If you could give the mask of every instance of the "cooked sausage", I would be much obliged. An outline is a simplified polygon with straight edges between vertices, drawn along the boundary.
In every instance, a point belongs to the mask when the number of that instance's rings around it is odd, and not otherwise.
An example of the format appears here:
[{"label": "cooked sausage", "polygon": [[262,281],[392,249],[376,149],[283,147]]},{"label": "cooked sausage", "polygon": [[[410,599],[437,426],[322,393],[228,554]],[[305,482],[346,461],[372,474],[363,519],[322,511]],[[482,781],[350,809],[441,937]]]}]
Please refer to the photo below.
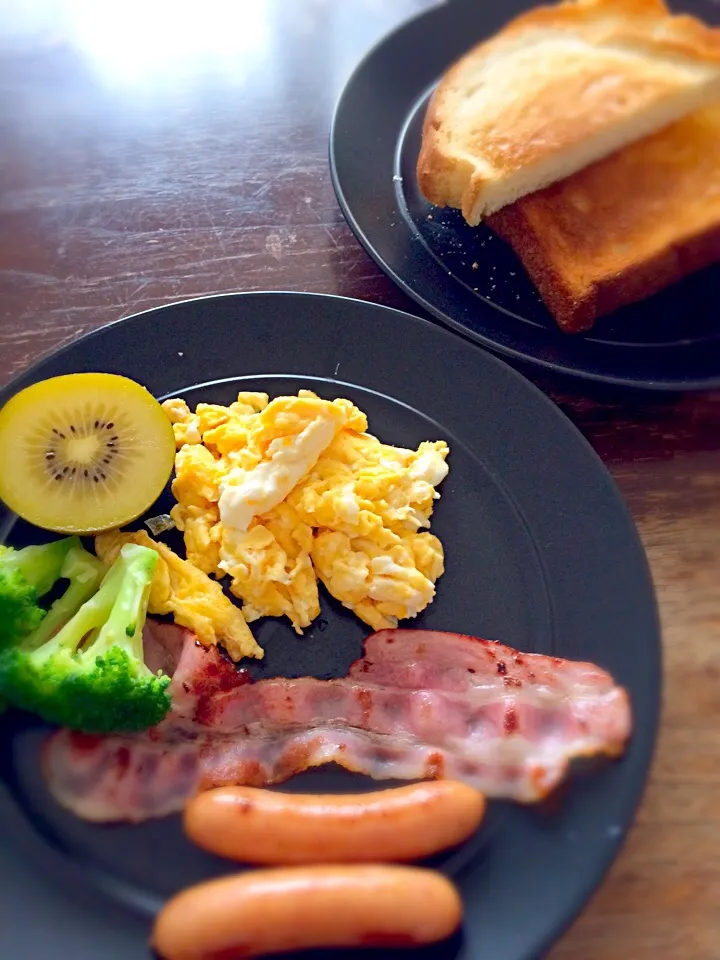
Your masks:
[{"label": "cooked sausage", "polygon": [[155,923],[151,945],[164,960],[230,960],[319,947],[410,946],[440,941],[451,935],[461,921],[462,908],[459,896],[451,882],[440,874],[424,868],[386,865],[316,866],[259,870],[211,881],[181,892],[164,907]]},{"label": "cooked sausage", "polygon": [[204,849],[228,858],[258,864],[297,864],[319,862],[398,862],[420,859],[462,842],[476,830],[483,817],[485,805],[483,796],[465,784],[448,781],[435,781],[358,795],[296,795],[246,787],[222,787],[199,794],[186,807],[184,822],[188,837]]}]

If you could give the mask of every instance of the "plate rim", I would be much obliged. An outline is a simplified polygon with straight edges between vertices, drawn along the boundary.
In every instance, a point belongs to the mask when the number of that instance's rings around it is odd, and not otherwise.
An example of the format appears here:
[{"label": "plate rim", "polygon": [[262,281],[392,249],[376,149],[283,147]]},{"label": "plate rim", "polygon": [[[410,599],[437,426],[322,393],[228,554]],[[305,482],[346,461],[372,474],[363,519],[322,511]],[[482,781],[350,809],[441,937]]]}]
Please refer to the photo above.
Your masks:
[{"label": "plate rim", "polygon": [[[480,331],[472,329],[434,305],[401,277],[396,270],[379,255],[373,243],[351,208],[338,171],[336,149],[346,101],[357,83],[367,71],[371,61],[406,32],[426,19],[452,17],[454,9],[467,4],[466,0],[445,0],[407,18],[372,44],[357,63],[347,78],[335,102],[328,139],[328,154],[331,180],[338,204],[347,223],[355,237],[376,265],[403,293],[443,325],[470,342],[480,345],[493,354],[500,354],[521,362],[529,363],[557,374],[603,384],[608,384],[636,391],[645,390],[655,392],[700,392],[720,388],[720,371],[713,376],[683,380],[641,379],[592,371],[559,361],[545,359],[500,342]],[[393,146],[393,157],[395,162],[401,132],[412,117],[407,112],[397,132],[397,139]],[[477,306],[478,312],[494,309],[479,298]],[[408,109],[412,110],[421,98],[422,90],[417,95]],[[423,90],[433,89],[434,81]],[[388,177],[394,177],[391,169]]]},{"label": "plate rim", "polygon": [[[652,620],[655,654],[654,670],[657,682],[653,686],[655,697],[652,706],[653,730],[643,767],[641,784],[635,789],[628,805],[631,812],[619,837],[608,843],[604,853],[595,857],[597,867],[587,885],[587,891],[583,886],[581,899],[550,924],[542,950],[546,950],[559,939],[573,921],[586,908],[592,894],[599,888],[617,857],[635,820],[647,788],[656,752],[661,719],[663,684],[663,656],[662,637],[657,593],[647,555],[633,518],[612,475],[590,443],[567,415],[542,390],[498,356],[485,350],[466,338],[462,338],[465,349],[475,350],[479,361],[498,368],[520,391],[524,391],[536,404],[538,400],[570,441],[580,445],[612,497],[615,508],[624,519],[625,533],[632,538],[637,560],[641,563],[646,594],[648,621]],[[403,320],[442,338],[450,337],[457,342],[453,332],[426,319],[401,310],[371,301],[332,294],[286,290],[274,291],[239,291],[234,293],[214,294],[174,301],[114,320],[44,354],[33,364],[17,374],[0,389],[0,405],[27,381],[42,376],[42,365],[92,341],[120,324],[141,322],[150,315],[171,311],[176,308],[239,299],[290,299],[321,300],[339,304],[350,303],[357,309],[402,316]],[[302,374],[289,374],[285,376],[301,378]],[[257,376],[267,375],[267,371],[258,371]]]}]

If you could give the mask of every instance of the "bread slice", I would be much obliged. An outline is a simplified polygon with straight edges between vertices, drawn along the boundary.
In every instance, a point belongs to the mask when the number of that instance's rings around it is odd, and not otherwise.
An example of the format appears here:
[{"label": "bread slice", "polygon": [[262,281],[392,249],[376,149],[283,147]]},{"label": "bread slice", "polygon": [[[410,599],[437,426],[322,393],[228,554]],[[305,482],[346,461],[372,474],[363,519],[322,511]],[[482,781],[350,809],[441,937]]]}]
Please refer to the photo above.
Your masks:
[{"label": "bread slice", "polygon": [[538,193],[526,197],[488,217],[488,225],[512,244],[560,327],[567,332],[587,331],[599,316],[646,297],[720,258],[720,105],[716,103]]},{"label": "bread slice", "polygon": [[472,50],[448,71],[433,94],[425,118],[417,171],[420,188],[430,203],[460,208],[469,225],[477,225],[481,218],[522,197],[570,175],[630,143],[651,134],[720,97],[720,32],[689,16],[672,16],[662,0],[574,0],[557,5],[536,8],[512,21],[495,36]]}]

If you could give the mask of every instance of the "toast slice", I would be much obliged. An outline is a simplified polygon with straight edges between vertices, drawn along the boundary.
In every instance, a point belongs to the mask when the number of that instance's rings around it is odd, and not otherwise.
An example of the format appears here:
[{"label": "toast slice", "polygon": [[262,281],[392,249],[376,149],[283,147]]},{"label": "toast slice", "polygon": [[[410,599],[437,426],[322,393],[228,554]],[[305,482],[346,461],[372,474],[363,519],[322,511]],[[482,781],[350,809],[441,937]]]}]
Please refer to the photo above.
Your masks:
[{"label": "toast slice", "polygon": [[568,333],[590,329],[596,318],[630,302],[635,302],[720,259],[720,105],[716,103],[538,193],[526,197],[488,217],[488,225],[512,245],[560,327]]},{"label": "toast slice", "polygon": [[672,16],[662,0],[573,0],[554,6],[539,7],[515,19],[491,39],[474,48],[448,71],[432,96],[426,114],[417,171],[420,188],[430,203],[460,208],[469,225],[477,225],[483,217],[524,196],[564,178],[720,98],[720,29],[713,29],[691,16]]}]

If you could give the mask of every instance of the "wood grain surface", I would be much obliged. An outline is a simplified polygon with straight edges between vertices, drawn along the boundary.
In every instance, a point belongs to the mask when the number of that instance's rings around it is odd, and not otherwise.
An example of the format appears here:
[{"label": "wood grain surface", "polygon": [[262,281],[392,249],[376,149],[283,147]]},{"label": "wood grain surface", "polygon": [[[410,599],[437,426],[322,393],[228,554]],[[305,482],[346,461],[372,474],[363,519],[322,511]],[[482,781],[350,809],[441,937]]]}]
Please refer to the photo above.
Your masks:
[{"label": "wood grain surface", "polygon": [[[4,382],[39,356],[93,328],[127,314],[195,295],[241,290],[292,289],[344,294],[418,312],[365,255],[341,217],[331,186],[327,161],[328,128],[337,94],[357,60],[388,29],[429,5],[427,0],[203,0],[192,15],[176,16],[167,0],[127,0],[121,5],[83,0],[0,0],[0,381]],[[711,960],[720,957],[720,394],[649,396],[556,379],[522,368],[569,414],[608,465],[628,502],[647,549],[660,599],[666,662],[665,708],[659,750],[647,796],[623,854],[589,907],[552,952],[552,960]]]}]

